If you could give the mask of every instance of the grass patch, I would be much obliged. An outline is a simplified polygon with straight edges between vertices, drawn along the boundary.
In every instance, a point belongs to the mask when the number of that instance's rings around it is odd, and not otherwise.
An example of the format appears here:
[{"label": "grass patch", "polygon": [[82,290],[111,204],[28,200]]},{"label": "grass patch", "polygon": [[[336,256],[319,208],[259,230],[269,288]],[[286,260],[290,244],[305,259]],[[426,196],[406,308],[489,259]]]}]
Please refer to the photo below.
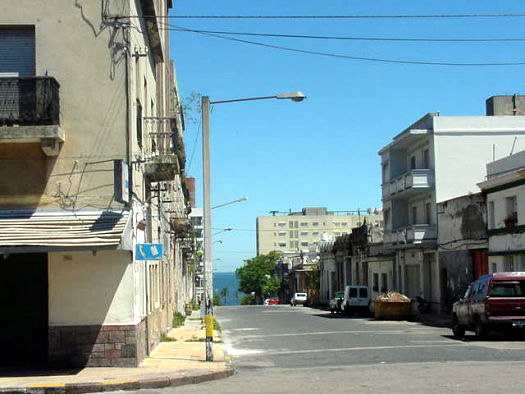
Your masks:
[{"label": "grass patch", "polygon": [[160,341],[163,342],[176,342],[177,340],[177,339],[167,336],[167,334],[165,333],[163,333],[160,338]]},{"label": "grass patch", "polygon": [[[187,342],[205,342],[205,338],[194,338],[184,341]],[[213,343],[222,343],[222,340],[213,339]]]},{"label": "grass patch", "polygon": [[219,323],[218,322],[214,317],[214,330],[219,331],[217,332],[222,332],[222,330]]},{"label": "grass patch", "polygon": [[186,318],[184,315],[179,312],[175,312],[173,316],[172,324],[172,328],[176,328],[181,326],[183,325]]}]

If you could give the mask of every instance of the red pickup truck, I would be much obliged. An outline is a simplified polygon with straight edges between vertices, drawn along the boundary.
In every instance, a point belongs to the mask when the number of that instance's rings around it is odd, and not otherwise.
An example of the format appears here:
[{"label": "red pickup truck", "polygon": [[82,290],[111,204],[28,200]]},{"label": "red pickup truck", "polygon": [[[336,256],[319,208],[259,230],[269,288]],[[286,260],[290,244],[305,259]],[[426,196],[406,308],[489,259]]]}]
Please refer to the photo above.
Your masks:
[{"label": "red pickup truck", "polygon": [[525,327],[525,272],[504,272],[485,275],[469,285],[463,298],[453,305],[453,332],[455,337],[463,337],[466,330],[473,330],[478,337],[485,337],[490,329],[503,329],[511,327]]}]

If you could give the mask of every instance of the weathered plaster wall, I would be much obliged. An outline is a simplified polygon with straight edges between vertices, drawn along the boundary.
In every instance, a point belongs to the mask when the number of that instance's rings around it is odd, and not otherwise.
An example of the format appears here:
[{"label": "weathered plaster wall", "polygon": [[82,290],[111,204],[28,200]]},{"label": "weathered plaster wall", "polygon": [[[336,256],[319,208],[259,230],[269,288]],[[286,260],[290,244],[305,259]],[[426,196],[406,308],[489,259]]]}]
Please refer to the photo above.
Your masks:
[{"label": "weathered plaster wall", "polygon": [[133,272],[130,253],[126,251],[100,251],[95,255],[90,252],[77,252],[65,253],[59,252],[49,253],[49,326],[58,326],[118,324],[137,324],[139,319],[134,317],[133,310],[134,295]]}]

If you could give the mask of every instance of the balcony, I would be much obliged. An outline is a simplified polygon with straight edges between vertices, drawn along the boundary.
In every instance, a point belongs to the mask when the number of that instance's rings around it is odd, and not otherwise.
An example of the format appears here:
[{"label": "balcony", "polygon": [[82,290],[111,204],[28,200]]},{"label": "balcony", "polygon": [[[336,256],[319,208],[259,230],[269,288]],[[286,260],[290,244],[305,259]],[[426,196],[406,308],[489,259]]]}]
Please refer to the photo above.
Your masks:
[{"label": "balcony", "polygon": [[176,174],[180,172],[179,158],[177,154],[177,139],[173,137],[175,134],[172,128],[171,118],[149,117],[144,117],[142,120],[142,129],[146,136],[145,145],[143,148],[145,165],[144,172],[146,178],[152,182],[170,181],[174,180]]},{"label": "balcony", "polygon": [[399,245],[406,244],[419,244],[436,242],[437,237],[436,226],[425,224],[416,224],[410,226],[385,232],[384,241],[386,243]]},{"label": "balcony", "polygon": [[53,77],[0,77],[0,143],[39,143],[46,155],[51,156],[57,155],[65,138],[65,132],[60,128],[59,84]]},{"label": "balcony", "polygon": [[382,195],[383,199],[395,198],[399,196],[406,196],[415,194],[419,192],[425,192],[434,189],[434,171],[430,169],[414,169],[397,177],[393,180],[382,185]]}]

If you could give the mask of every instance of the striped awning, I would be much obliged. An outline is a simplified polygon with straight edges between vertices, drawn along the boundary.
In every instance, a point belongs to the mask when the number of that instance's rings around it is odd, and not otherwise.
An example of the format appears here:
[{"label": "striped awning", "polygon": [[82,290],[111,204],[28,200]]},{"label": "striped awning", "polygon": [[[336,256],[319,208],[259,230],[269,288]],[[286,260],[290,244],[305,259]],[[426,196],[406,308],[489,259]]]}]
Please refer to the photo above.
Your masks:
[{"label": "striped awning", "polygon": [[39,250],[95,249],[118,248],[122,246],[123,235],[129,227],[128,221],[130,218],[129,211],[102,211],[76,212],[72,213],[63,211],[51,212],[32,212],[10,211],[0,212],[0,251],[6,249],[16,249],[28,247]]}]

